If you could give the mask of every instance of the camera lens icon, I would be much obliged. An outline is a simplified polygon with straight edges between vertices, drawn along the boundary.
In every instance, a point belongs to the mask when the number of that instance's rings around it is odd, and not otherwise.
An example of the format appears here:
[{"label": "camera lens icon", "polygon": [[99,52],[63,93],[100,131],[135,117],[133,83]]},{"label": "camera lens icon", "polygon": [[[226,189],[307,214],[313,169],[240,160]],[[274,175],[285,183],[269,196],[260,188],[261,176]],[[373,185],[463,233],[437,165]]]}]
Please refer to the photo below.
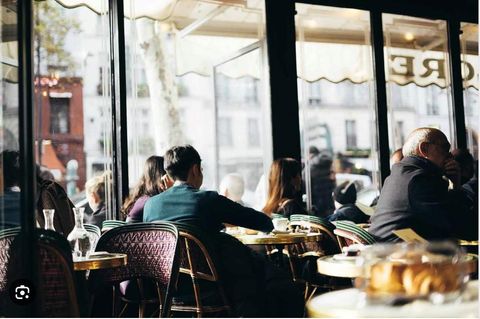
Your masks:
[{"label": "camera lens icon", "polygon": [[32,302],[34,298],[35,294],[35,290],[33,284],[29,280],[21,279],[12,283],[12,284],[9,288],[10,299],[15,303],[19,305],[26,305]]},{"label": "camera lens icon", "polygon": [[30,288],[24,285],[21,285],[15,288],[15,297],[17,300],[28,299],[30,295]]}]

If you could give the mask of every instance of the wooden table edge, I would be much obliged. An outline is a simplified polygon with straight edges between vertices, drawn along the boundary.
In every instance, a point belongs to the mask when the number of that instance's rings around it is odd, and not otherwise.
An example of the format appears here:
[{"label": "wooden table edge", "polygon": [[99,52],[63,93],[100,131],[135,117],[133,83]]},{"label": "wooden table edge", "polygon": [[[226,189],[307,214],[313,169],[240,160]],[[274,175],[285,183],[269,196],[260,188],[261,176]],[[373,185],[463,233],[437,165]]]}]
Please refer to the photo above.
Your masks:
[{"label": "wooden table edge", "polygon": [[109,268],[114,268],[122,266],[127,264],[127,254],[116,254],[116,256],[112,257],[94,260],[88,260],[74,261],[73,264],[74,271],[95,270]]}]

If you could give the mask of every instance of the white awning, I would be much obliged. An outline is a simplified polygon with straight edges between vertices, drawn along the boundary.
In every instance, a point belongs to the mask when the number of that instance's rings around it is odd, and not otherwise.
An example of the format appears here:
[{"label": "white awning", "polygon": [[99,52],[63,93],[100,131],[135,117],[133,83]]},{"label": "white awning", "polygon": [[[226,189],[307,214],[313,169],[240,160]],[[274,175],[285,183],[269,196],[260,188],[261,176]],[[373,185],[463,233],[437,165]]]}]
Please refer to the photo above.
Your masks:
[{"label": "white awning", "polygon": [[[191,72],[210,76],[214,65],[226,58],[234,52],[258,40],[263,31],[258,27],[264,23],[262,12],[263,0],[124,0],[125,16],[132,18],[147,17],[173,25],[177,33],[176,46],[176,74],[181,75]],[[364,45],[365,37],[363,33],[356,35],[345,25],[346,29],[324,30],[308,29],[308,42],[304,42],[303,46],[297,44],[297,72],[299,77],[310,82],[323,79],[333,82],[348,80],[358,84],[372,79],[372,55],[370,46]],[[420,86],[425,86],[433,84],[443,87],[448,86],[449,70],[447,53],[441,51],[400,48],[398,44],[385,50],[387,80],[402,85],[413,83]],[[227,63],[220,68],[220,72],[232,77],[250,76],[259,77],[261,65],[258,56],[248,55],[250,57]],[[1,73],[3,77],[12,82],[18,81],[16,62],[18,53],[16,42],[2,43]],[[462,70],[465,87],[474,87],[478,89],[478,55],[471,54],[462,56]],[[66,8],[85,6],[98,13],[108,13],[108,0],[55,0]],[[391,38],[395,40],[395,30],[389,30]],[[468,34],[479,34],[477,28]],[[7,19],[9,15],[2,15],[2,21]]]}]

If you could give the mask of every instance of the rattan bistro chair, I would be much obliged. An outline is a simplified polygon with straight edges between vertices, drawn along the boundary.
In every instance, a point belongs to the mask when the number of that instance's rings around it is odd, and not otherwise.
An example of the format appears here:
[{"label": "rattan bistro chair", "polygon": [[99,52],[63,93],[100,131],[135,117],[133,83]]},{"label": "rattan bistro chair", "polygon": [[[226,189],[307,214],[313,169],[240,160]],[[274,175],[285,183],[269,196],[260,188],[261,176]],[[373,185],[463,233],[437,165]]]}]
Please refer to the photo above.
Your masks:
[{"label": "rattan bistro chair", "polygon": [[[34,259],[37,266],[36,275],[33,281],[34,287],[36,294],[33,305],[34,317],[79,317],[79,311],[75,275],[73,269],[71,249],[66,239],[60,234],[54,231],[40,229],[36,229],[33,238],[35,244],[33,248],[35,252]],[[25,275],[20,272],[24,267],[19,266],[24,262],[24,254],[22,250],[23,245],[22,242],[27,239],[22,235],[18,235],[11,246],[10,255],[10,259],[8,267],[8,281],[9,285],[19,279],[25,279]],[[5,311],[5,316],[14,316],[25,315],[25,310],[23,306],[10,303]]]},{"label": "rattan bistro chair", "polygon": [[10,258],[11,253],[10,248],[13,242],[16,237],[20,232],[20,227],[5,229],[0,231],[0,296],[6,293],[7,283],[7,269]]},{"label": "rattan bistro chair", "polygon": [[337,237],[339,244],[342,248],[349,245],[354,244],[371,245],[377,242],[376,241],[375,237],[367,231],[361,227],[349,221],[336,221],[335,224],[336,228],[334,231],[334,233]]},{"label": "rattan bistro chair", "polygon": [[216,258],[208,238],[201,230],[188,224],[180,223],[175,223],[178,229],[179,233],[180,274],[179,278],[187,285],[191,285],[192,294],[179,293],[175,295],[172,305],[172,312],[186,312],[195,314],[199,317],[208,316],[215,314],[222,316],[231,316],[231,308],[226,296],[218,273],[215,266]]},{"label": "rattan bistro chair", "polygon": [[[143,318],[147,304],[155,304],[160,310],[162,317],[169,317],[173,287],[177,279],[179,269],[177,248],[178,238],[177,228],[171,223],[138,223],[115,227],[101,236],[96,248],[97,251],[107,251],[111,253],[127,253],[127,265],[121,267],[91,271],[89,281],[94,294],[106,285],[113,287],[113,316],[117,315],[117,302],[123,301],[124,307],[118,315],[122,316],[128,305],[134,304],[138,306],[138,316]],[[154,296],[149,296],[143,288],[151,283],[155,288]],[[123,294],[120,284],[128,282],[134,293],[128,294],[129,289],[125,289],[126,294]]]}]

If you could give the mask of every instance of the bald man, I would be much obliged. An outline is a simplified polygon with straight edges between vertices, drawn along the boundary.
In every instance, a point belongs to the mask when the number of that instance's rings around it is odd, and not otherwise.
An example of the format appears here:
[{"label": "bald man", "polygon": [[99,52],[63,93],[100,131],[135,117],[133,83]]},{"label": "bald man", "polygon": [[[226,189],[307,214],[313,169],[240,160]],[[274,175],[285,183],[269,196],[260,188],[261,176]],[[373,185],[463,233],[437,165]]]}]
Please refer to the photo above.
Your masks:
[{"label": "bald man", "polygon": [[[476,231],[472,225],[473,216],[469,216],[467,206],[468,201],[461,189],[460,169],[458,163],[453,160],[450,151],[450,144],[445,136],[440,130],[432,128],[418,128],[409,135],[402,149],[404,157],[401,161],[393,165],[390,176],[386,180],[381,192],[376,211],[371,220],[369,231],[381,241],[388,241],[392,242],[401,241],[392,231],[405,228],[411,228],[421,236],[429,240],[454,238],[471,239],[476,239]],[[448,189],[448,179],[453,183],[453,190]]]}]

